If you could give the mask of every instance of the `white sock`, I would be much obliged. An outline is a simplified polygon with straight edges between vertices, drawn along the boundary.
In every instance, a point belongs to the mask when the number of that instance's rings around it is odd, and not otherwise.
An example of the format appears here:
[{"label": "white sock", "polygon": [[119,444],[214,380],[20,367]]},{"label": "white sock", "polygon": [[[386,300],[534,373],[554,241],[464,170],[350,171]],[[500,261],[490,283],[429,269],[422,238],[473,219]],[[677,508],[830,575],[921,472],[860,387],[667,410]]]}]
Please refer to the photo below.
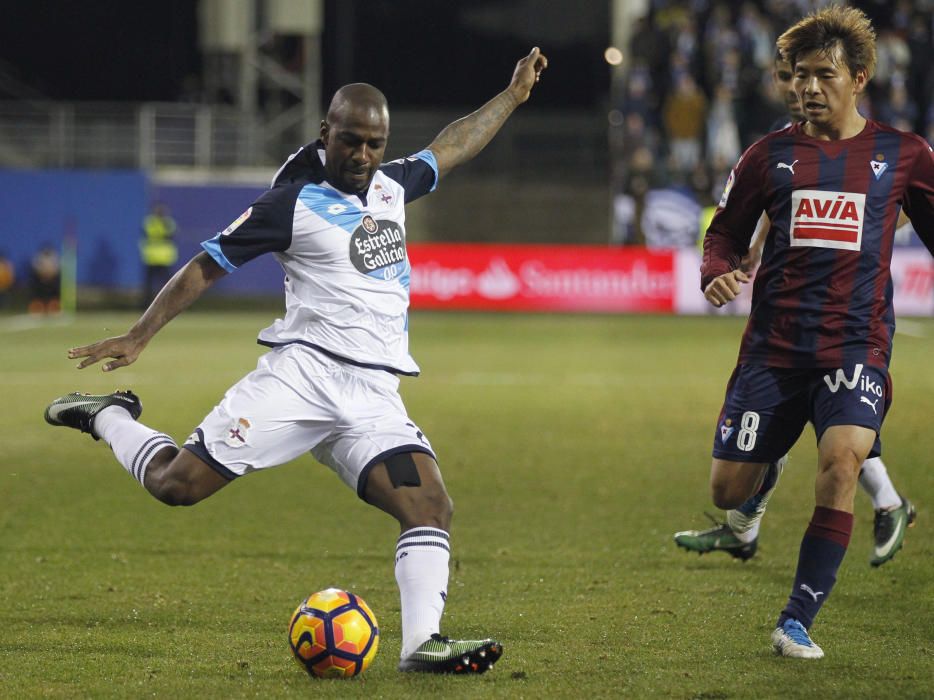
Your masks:
[{"label": "white sock", "polygon": [[887,470],[880,457],[867,459],[863,464],[859,477],[859,483],[871,498],[874,510],[895,508],[901,504],[901,499],[894,487],[888,475]]},{"label": "white sock", "polygon": [[741,532],[733,531],[734,536],[741,542],[745,543],[749,543],[757,538],[761,522],[761,518],[758,518],[748,530]]},{"label": "white sock", "polygon": [[111,447],[117,459],[130,475],[143,485],[147,466],[157,452],[167,446],[177,447],[176,443],[168,436],[137,422],[126,410],[119,406],[111,406],[101,410],[93,420],[93,431]]},{"label": "white sock", "polygon": [[406,658],[434,633],[438,633],[446,599],[449,574],[448,564],[450,556],[449,535],[445,531],[431,527],[418,527],[403,532],[397,542],[395,564],[395,575],[400,592],[402,631],[401,658]]}]

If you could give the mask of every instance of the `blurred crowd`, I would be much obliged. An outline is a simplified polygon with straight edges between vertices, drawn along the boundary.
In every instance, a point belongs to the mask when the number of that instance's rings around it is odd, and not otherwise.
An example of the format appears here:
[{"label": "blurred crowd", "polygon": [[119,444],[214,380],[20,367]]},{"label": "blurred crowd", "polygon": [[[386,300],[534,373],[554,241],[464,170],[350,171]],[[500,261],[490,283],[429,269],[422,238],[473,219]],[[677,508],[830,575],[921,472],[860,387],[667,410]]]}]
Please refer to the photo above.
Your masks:
[{"label": "blurred crowd", "polygon": [[[830,3],[825,0],[651,0],[649,12],[633,26],[626,69],[615,86],[610,118],[615,210],[613,240],[621,244],[645,244],[655,247],[694,245],[722,190],[723,183],[742,151],[787,114],[781,97],[773,90],[771,74],[775,53],[775,40],[785,29],[812,10]],[[934,75],[929,66],[934,50],[934,0],[866,0],[848,3],[864,9],[877,30],[877,70],[859,110],[866,116],[922,135],[934,143]]]}]

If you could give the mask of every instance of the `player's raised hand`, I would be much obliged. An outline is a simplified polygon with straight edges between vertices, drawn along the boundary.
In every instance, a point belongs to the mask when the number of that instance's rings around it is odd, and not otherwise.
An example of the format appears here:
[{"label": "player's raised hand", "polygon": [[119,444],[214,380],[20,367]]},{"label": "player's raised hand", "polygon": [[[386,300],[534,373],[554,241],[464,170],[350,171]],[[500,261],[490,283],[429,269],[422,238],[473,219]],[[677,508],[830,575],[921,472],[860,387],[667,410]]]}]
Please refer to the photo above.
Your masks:
[{"label": "player's raised hand", "polygon": [[102,371],[108,372],[133,363],[146,345],[127,334],[120,336],[112,337],[84,346],[72,348],[68,352],[69,359],[84,358],[76,367],[82,369],[106,358],[113,358],[111,362],[106,362],[102,367]]},{"label": "player's raised hand", "polygon": [[519,60],[513,74],[509,89],[520,104],[527,100],[534,85],[539,81],[541,72],[547,67],[548,63],[547,57],[542,53],[538,47],[534,47],[528,55]]},{"label": "player's raised hand", "polygon": [[745,284],[750,281],[750,277],[740,269],[737,269],[721,275],[712,280],[704,291],[705,298],[714,306],[719,308],[733,300],[740,294],[741,288],[741,284]]}]

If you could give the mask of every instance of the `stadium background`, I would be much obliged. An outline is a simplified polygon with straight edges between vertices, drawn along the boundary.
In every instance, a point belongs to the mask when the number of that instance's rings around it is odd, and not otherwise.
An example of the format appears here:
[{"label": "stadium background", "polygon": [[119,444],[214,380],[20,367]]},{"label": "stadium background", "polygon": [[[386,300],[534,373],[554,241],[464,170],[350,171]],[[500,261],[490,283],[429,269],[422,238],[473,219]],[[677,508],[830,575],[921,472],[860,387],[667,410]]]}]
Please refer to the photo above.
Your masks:
[{"label": "stadium background", "polygon": [[[320,23],[303,21],[302,2],[178,0],[132,3],[90,3],[14,3],[5,8],[0,30],[0,251],[14,258],[21,285],[37,247],[77,241],[80,313],[47,318],[23,315],[25,290],[16,291],[0,315],[0,696],[7,697],[410,697],[927,698],[934,678],[934,539],[929,538],[934,471],[930,470],[931,319],[899,319],[893,367],[897,397],[884,429],[885,458],[898,489],[919,506],[919,520],[896,559],[877,570],[868,565],[874,513],[864,493],[857,496],[854,535],[836,587],[813,632],[828,658],[795,667],[772,655],[767,642],[813,508],[814,440],[809,430],[796,445],[767,515],[757,556],[743,565],[724,556],[690,557],[672,544],[673,531],[707,526],[709,446],[744,319],[674,316],[674,309],[700,310],[693,222],[660,215],[701,209],[718,176],[712,171],[697,195],[672,165],[663,107],[684,49],[702,90],[712,90],[707,48],[736,44],[752,95],[764,84],[749,52],[810,3],[437,1],[333,0],[318,5]],[[145,422],[182,441],[228,387],[257,362],[256,334],[281,308],[281,270],[257,259],[164,328],[134,365],[114,373],[76,371],[65,350],[127,329],[138,315],[140,221],[155,199],[169,200],[180,226],[180,260],[242,212],[284,156],[314,133],[322,102],[343,81],[367,79],[387,91],[393,110],[392,157],[423,147],[442,126],[504,87],[515,60],[538,43],[552,62],[536,92],[483,154],[409,209],[412,258],[454,245],[455,266],[440,258],[417,261],[429,290],[410,320],[411,347],[424,373],[401,384],[406,406],[437,451],[456,510],[445,632],[457,636],[496,635],[507,648],[495,671],[480,678],[416,678],[395,672],[401,616],[392,566],[396,527],[308,457],[237,482],[193,509],[170,509],[155,501],[115,464],[105,444],[43,423],[48,400],[72,389],[101,394],[129,386],[143,398]],[[313,684],[289,657],[287,617],[308,593],[333,585],[359,592],[373,608],[383,630],[379,656],[359,682]],[[904,30],[910,64],[930,58],[931,3],[864,3],[884,24],[909,15],[923,21],[923,47]],[[589,309],[654,313],[459,313],[460,303],[544,309],[583,299]],[[930,257],[908,245],[919,257],[903,275],[921,314],[932,304]],[[643,93],[645,134],[625,135],[634,83],[659,80]],[[243,7],[256,7],[260,42],[242,42]],[[930,91],[912,90],[921,134],[929,127]],[[629,196],[650,218],[628,224],[618,196]],[[653,220],[692,242],[651,241]],[[537,297],[515,294],[522,265]],[[299,47],[321,58],[308,73],[296,58]],[[241,81],[236,67],[249,58],[256,82]],[[604,53],[610,44],[621,48],[622,64],[613,68]],[[759,93],[753,113],[781,114]],[[724,6],[735,21],[710,24]],[[739,120],[748,96],[732,102]],[[304,89],[322,98],[297,101]],[[648,163],[642,186],[633,175]]]},{"label": "stadium background", "polygon": [[[132,304],[143,275],[138,246],[142,219],[153,202],[165,202],[178,223],[179,265],[198,250],[198,244],[237,217],[287,155],[314,136],[327,99],[337,86],[357,79],[372,82],[387,92],[393,116],[389,158],[421,149],[446,123],[481,104],[505,84],[516,58],[537,43],[552,57],[546,80],[481,156],[447,180],[435,195],[409,208],[410,242],[578,244],[600,247],[587,263],[560,249],[549,262],[533,251],[470,248],[412,250],[430,273],[414,278],[414,307],[675,311],[703,312],[696,289],[696,243],[738,153],[784,114],[768,78],[776,33],[816,2],[630,1],[587,3],[478,2],[269,0],[178,2],[144,3],[130,22],[115,1],[84,6],[18,3],[0,30],[0,207],[0,253],[11,261],[21,290],[29,280],[31,257],[44,246],[76,245],[79,304]],[[934,138],[933,78],[925,65],[932,52],[932,1],[856,2],[874,18],[879,34],[879,69],[861,109],[868,115]],[[934,269],[909,227],[900,232],[895,268],[901,313],[934,314]],[[218,285],[212,294],[276,296],[280,273],[272,259],[258,261]],[[29,42],[37,30],[46,38],[40,51]],[[562,296],[579,298],[569,307],[549,301]],[[546,270],[548,293],[542,297],[539,270]],[[480,255],[471,268],[458,261]]]}]

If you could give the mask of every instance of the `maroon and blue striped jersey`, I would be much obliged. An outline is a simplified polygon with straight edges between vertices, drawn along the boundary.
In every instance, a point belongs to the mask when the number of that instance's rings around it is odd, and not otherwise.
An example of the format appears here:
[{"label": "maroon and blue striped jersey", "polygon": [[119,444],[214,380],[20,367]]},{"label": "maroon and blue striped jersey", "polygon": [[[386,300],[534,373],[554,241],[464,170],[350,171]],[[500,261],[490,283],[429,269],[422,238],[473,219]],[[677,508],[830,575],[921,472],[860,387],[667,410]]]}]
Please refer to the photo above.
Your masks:
[{"label": "maroon and blue striped jersey", "polygon": [[934,153],[922,138],[870,120],[857,136],[840,140],[821,140],[808,136],[799,123],[767,135],[747,149],[731,173],[718,208],[705,236],[701,273],[703,290],[716,277],[737,268],[763,210],[771,225],[753,287],[752,308],[740,348],[738,363],[782,367],[840,367],[851,362],[888,368],[894,329],[893,290],[890,267],[896,221],[902,206],[926,248],[934,254]]}]

